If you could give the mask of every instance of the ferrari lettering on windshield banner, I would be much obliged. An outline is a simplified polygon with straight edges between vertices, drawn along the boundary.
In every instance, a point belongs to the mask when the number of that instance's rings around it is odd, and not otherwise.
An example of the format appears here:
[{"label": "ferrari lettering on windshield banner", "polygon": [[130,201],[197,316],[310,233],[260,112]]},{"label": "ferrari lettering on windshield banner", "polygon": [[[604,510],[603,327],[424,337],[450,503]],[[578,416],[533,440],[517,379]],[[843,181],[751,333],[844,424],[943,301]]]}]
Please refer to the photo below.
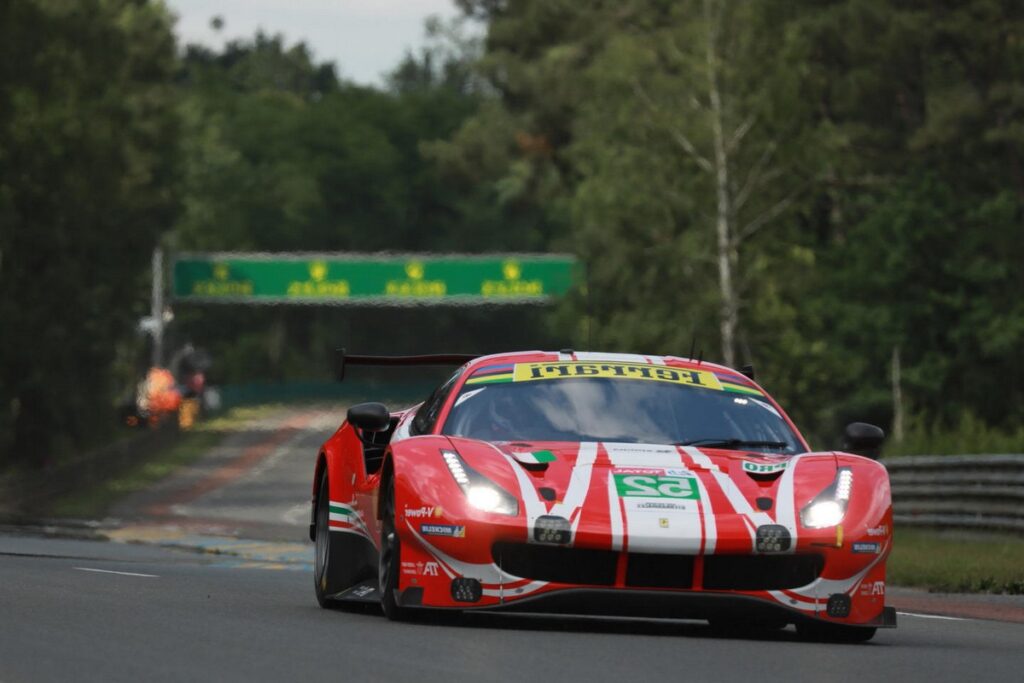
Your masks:
[{"label": "ferrari lettering on windshield banner", "polygon": [[556,379],[581,378],[614,378],[656,381],[687,385],[719,390],[724,389],[713,372],[683,368],[676,368],[638,363],[604,362],[574,362],[553,362],[519,363],[515,364],[512,378],[513,382],[523,382]]}]

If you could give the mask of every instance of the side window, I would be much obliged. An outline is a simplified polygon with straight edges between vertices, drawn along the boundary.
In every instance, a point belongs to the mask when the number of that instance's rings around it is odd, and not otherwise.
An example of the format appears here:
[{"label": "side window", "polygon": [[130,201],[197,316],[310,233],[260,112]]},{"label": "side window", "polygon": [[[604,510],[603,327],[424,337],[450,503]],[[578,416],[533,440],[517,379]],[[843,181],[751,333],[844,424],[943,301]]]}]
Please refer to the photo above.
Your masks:
[{"label": "side window", "polygon": [[462,372],[461,367],[450,379],[437,389],[422,405],[414,417],[410,432],[414,435],[428,434],[434,427],[441,410]]}]

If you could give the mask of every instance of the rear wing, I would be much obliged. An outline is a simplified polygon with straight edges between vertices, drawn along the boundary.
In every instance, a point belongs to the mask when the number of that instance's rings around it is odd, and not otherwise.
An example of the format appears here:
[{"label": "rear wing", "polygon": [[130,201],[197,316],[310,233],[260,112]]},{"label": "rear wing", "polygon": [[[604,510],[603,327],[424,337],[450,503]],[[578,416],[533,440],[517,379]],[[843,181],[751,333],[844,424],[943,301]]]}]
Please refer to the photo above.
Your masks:
[{"label": "rear wing", "polygon": [[447,365],[461,365],[480,357],[480,354],[442,354],[399,356],[380,356],[347,354],[345,348],[336,349],[335,362],[335,373],[337,381],[344,381],[346,366],[351,365],[384,366],[414,366]]}]

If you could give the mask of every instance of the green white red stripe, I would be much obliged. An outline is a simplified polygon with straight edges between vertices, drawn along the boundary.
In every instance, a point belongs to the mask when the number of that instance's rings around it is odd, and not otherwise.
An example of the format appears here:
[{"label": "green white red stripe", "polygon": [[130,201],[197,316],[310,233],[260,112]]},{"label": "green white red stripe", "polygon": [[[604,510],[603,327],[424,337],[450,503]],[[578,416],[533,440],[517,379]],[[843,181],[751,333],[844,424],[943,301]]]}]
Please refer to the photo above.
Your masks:
[{"label": "green white red stripe", "polygon": [[349,505],[335,501],[329,501],[329,527],[332,531],[352,533],[370,537],[369,531],[363,521],[359,512]]}]

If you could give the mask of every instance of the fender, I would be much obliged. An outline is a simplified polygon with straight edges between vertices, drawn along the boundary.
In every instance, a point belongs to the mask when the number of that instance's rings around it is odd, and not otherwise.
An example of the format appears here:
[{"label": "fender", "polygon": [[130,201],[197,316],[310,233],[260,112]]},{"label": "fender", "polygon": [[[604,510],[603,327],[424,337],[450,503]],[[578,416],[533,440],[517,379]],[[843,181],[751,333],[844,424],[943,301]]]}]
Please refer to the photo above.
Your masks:
[{"label": "fender", "polygon": [[[401,517],[403,508],[408,505],[418,505],[418,501],[422,499],[416,492],[429,481],[431,486],[442,485],[443,479],[438,480],[438,476],[443,470],[440,452],[445,449],[451,449],[451,445],[447,437],[436,435],[423,435],[406,438],[390,445],[386,453],[379,483],[380,487],[387,486],[388,476],[395,481],[395,494],[396,516]],[[382,512],[378,495],[376,510],[377,520],[381,518]],[[396,523],[402,521],[396,518]]]}]

